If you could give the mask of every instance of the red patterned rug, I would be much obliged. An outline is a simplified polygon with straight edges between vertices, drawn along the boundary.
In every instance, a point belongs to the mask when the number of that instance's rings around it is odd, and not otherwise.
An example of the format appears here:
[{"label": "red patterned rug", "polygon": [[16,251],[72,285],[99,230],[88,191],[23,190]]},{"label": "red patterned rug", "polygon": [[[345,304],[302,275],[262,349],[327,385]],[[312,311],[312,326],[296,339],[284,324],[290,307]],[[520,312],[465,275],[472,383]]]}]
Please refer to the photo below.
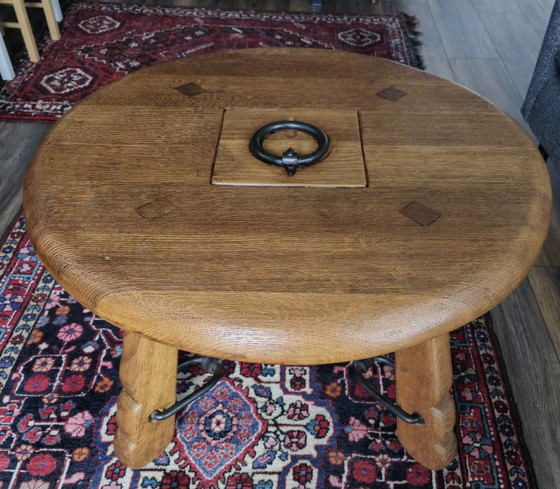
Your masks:
[{"label": "red patterned rug", "polygon": [[214,9],[167,7],[124,4],[74,3],[65,14],[61,41],[44,41],[42,48],[42,57],[40,63],[22,62],[14,80],[6,84],[0,92],[0,118],[18,120],[54,121],[86,96],[100,87],[144,66],[187,56],[224,50],[257,47],[306,47],[344,50],[387,58],[421,68],[421,63],[414,45],[413,19],[403,14],[373,17],[299,13],[270,13],[251,11],[230,11]]},{"label": "red patterned rug", "polygon": [[[121,351],[121,332],[81,306],[58,285],[39,262],[20,218],[0,247],[0,382],[2,401],[0,408],[0,488],[5,489],[213,489],[411,489],[535,489],[530,465],[488,315],[451,333],[454,378],[453,393],[458,413],[456,429],[460,453],[446,469],[432,472],[408,457],[396,437],[396,418],[373,401],[350,376],[348,364],[297,367],[226,362],[227,376],[178,416],[176,436],[163,454],[142,470],[129,470],[115,458],[112,448],[115,425],[116,400],[119,392],[118,368]],[[369,371],[370,381],[391,398],[395,396],[394,371],[386,365]],[[204,376],[196,365],[178,378],[179,396],[187,395]]]}]

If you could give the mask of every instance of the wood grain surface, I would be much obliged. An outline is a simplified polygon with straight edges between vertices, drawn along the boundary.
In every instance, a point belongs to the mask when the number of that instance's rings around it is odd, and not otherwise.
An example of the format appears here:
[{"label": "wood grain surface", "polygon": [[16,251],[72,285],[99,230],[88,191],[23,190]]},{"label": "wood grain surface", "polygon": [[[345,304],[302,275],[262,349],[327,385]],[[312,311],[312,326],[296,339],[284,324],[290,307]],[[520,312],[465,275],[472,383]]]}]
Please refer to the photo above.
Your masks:
[{"label": "wood grain surface", "polygon": [[[531,139],[507,116],[475,94],[446,80],[385,60],[344,53],[315,50],[249,50],[189,58],[141,70],[95,93],[58,123],[42,143],[26,179],[24,198],[29,230],[40,257],[58,281],[83,304],[117,326],[192,352],[236,360],[294,364],[315,364],[358,359],[411,346],[461,326],[496,305],[518,285],[536,259],[547,231],[551,204],[547,172]],[[369,186],[365,188],[228,187],[209,184],[225,107],[260,109],[293,108],[358,110]],[[412,200],[442,215],[429,226],[421,226],[399,212]],[[143,218],[136,209],[154,202],[159,209],[174,209],[152,219]],[[406,94],[393,101],[375,95],[392,86]],[[192,83],[204,88],[202,94],[186,95],[176,88]]]}]

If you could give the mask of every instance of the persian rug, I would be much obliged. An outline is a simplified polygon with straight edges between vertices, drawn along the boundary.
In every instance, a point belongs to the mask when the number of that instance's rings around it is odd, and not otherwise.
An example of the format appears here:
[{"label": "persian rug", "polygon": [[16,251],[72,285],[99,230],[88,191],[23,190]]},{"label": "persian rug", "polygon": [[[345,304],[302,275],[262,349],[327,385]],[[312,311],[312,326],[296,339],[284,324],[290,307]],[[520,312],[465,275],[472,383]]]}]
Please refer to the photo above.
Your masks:
[{"label": "persian rug", "polygon": [[372,17],[368,16],[244,11],[121,4],[84,3],[72,4],[66,13],[62,28],[62,39],[56,42],[45,40],[41,48],[42,54],[40,63],[22,62],[14,80],[7,83],[0,92],[0,118],[18,120],[54,121],[86,96],[105,84],[119,79],[131,71],[156,63],[192,55],[235,49],[259,47],[304,47],[342,50],[387,58],[421,68],[421,62],[415,47],[414,19],[404,14]]},{"label": "persian rug", "polygon": [[[488,315],[451,333],[454,376],[453,393],[457,409],[458,456],[445,470],[429,471],[407,455],[397,439],[395,417],[375,403],[353,379],[346,364],[315,366],[284,366],[226,361],[226,377],[177,416],[175,439],[157,459],[141,470],[131,470],[118,462],[111,445],[116,430],[115,413],[119,391],[118,368],[122,349],[121,332],[82,306],[62,290],[40,263],[26,234],[24,219],[20,217],[0,247],[0,382],[2,401],[0,408],[0,488],[5,489],[153,489],[364,489],[453,489],[472,488],[535,489],[529,460],[520,432],[519,424]],[[395,397],[394,371],[385,365],[368,371],[369,381],[391,398]],[[179,397],[185,396],[208,376],[193,364],[178,379]]]}]

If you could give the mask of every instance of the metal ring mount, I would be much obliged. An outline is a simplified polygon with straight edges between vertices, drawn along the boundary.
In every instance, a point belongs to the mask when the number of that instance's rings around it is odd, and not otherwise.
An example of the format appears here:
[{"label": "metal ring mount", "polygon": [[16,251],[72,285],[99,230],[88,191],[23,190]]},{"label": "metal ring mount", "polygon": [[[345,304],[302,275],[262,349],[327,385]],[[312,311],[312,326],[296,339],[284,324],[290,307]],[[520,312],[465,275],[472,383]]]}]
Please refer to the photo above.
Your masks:
[{"label": "metal ring mount", "polygon": [[[249,148],[252,154],[260,160],[268,164],[284,168],[289,176],[293,176],[298,168],[306,167],[314,164],[320,161],[328,154],[330,147],[330,142],[326,133],[317,127],[307,123],[295,121],[278,121],[266,125],[257,130],[252,137],[250,141]],[[269,153],[263,148],[263,143],[266,138],[272,134],[281,130],[294,130],[304,132],[314,137],[319,147],[312,153],[301,156],[299,156],[291,147],[280,156]]]}]

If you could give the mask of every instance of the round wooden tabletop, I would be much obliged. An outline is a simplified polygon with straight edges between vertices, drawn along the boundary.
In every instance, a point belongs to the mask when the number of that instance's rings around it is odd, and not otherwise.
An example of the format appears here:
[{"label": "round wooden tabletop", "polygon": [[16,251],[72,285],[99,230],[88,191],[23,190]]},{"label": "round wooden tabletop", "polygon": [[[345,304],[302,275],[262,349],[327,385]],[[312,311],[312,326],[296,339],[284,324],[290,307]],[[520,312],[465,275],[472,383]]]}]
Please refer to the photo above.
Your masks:
[{"label": "round wooden tabletop", "polygon": [[[195,353],[234,360],[292,364],[317,364],[365,358],[410,346],[457,328],[498,304],[520,283],[536,260],[548,228],[551,200],[548,173],[532,140],[513,120],[476,94],[448,81],[390,61],[346,53],[307,49],[256,49],[193,57],[142,69],[94,93],[57,123],[39,148],[26,178],[24,200],[28,229],[42,261],[64,288],[86,307],[117,326]],[[288,177],[283,170],[262,164],[247,152],[248,139],[263,123],[280,119],[301,119],[319,125],[332,134],[332,151],[325,161]],[[303,136],[281,132],[301,149],[310,144]]]}]

